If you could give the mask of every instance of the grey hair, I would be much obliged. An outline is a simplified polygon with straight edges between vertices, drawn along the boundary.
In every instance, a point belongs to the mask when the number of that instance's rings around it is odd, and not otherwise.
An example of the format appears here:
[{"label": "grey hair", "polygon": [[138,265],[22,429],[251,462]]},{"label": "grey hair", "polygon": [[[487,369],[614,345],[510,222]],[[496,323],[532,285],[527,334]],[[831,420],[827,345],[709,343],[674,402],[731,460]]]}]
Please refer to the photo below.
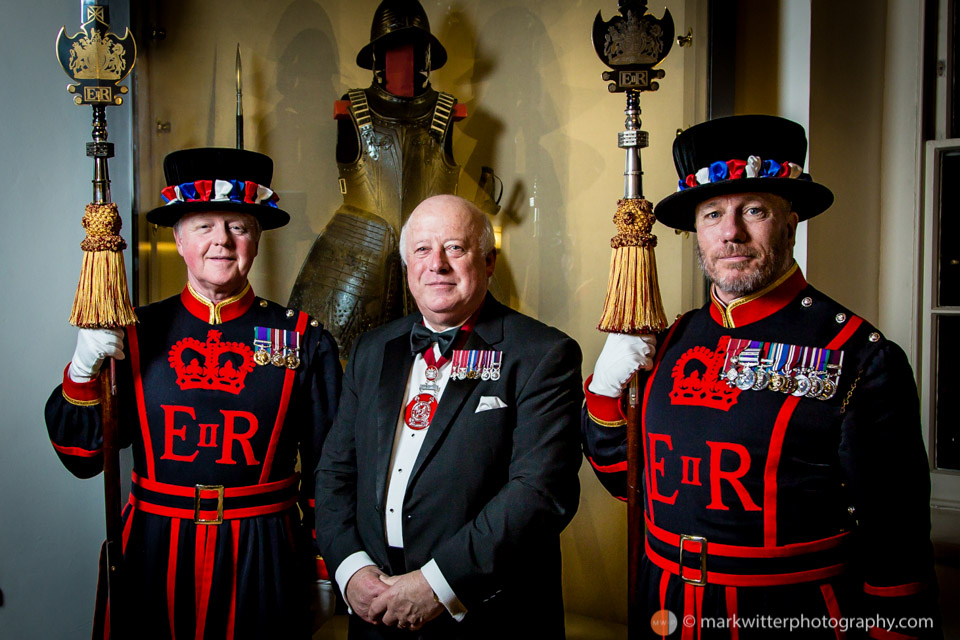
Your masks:
[{"label": "grey hair", "polygon": [[[480,227],[480,232],[477,240],[483,256],[485,257],[495,250],[495,236],[492,224],[488,215],[487,215],[473,203],[461,197],[450,195],[445,197],[452,198],[458,201],[460,205],[472,215],[475,223],[479,223]],[[405,267],[407,265],[406,250],[406,237],[408,225],[413,216],[411,215],[404,224],[401,230],[398,247],[402,263]]]}]

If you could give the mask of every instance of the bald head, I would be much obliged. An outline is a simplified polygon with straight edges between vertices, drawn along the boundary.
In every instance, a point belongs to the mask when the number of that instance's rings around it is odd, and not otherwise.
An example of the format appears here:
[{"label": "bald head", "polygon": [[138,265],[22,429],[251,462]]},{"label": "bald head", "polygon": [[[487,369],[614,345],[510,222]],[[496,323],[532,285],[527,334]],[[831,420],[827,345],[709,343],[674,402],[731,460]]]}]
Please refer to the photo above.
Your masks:
[{"label": "bald head", "polygon": [[450,215],[458,211],[470,216],[478,231],[477,242],[484,256],[495,250],[494,232],[488,216],[473,203],[458,196],[447,194],[441,194],[425,199],[415,208],[401,230],[399,242],[399,253],[405,266],[407,262],[407,246],[406,241],[408,227],[418,213],[438,211]]},{"label": "bald head", "polygon": [[488,281],[494,271],[496,255],[494,248],[492,227],[486,215],[471,203],[457,196],[441,195],[429,198],[416,207],[403,227],[400,240],[401,255],[407,267],[407,277],[409,288],[425,320],[437,331],[463,324],[480,306],[486,294]]}]

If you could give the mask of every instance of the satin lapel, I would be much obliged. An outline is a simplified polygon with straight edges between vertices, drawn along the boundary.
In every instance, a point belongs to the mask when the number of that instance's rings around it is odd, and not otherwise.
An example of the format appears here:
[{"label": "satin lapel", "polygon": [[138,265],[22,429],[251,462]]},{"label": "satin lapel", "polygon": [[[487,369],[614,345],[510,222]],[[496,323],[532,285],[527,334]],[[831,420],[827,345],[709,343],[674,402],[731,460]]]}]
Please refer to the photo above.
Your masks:
[{"label": "satin lapel", "polygon": [[381,368],[378,391],[377,416],[377,496],[382,501],[384,497],[385,481],[389,471],[389,465],[395,437],[397,422],[403,408],[404,392],[413,362],[413,358],[410,351],[410,340],[407,332],[387,342],[384,347],[383,364]]},{"label": "satin lapel", "polygon": [[[450,380],[445,388],[433,420],[427,431],[408,484],[408,489],[413,486],[423,465],[432,455],[445,434],[450,428],[462,410],[473,410],[472,406],[464,409],[464,403],[471,397],[479,382],[478,378],[464,380]],[[475,329],[469,336],[463,348],[465,350],[487,350],[495,348],[480,336],[491,337],[498,342],[502,337],[502,317],[496,308],[498,304],[490,305],[492,298],[488,298],[485,311],[489,311],[495,316],[490,318],[488,314],[483,314]]]}]

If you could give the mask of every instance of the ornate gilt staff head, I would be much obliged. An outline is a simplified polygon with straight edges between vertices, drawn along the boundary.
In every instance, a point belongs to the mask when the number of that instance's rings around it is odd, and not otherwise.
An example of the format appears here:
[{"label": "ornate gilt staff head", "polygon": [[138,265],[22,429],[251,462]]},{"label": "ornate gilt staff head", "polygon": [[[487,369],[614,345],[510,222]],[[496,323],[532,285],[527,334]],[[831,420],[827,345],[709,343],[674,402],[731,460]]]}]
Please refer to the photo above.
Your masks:
[{"label": "ornate gilt staff head", "polygon": [[109,31],[109,12],[107,6],[96,4],[94,0],[82,0],[81,31],[72,36],[65,36],[65,27],[61,28],[56,41],[57,57],[65,73],[78,84],[68,85],[68,92],[77,94],[74,99],[76,104],[98,106],[119,105],[123,103],[122,94],[127,94],[128,88],[118,84],[132,71],[136,57],[136,44],[128,27],[121,39]]},{"label": "ornate gilt staff head", "polygon": [[599,11],[594,21],[592,35],[594,48],[601,61],[613,70],[602,72],[611,93],[626,93],[625,130],[618,133],[618,147],[625,150],[624,197],[619,201],[614,220],[619,232],[610,240],[613,251],[604,310],[598,328],[603,331],[625,333],[648,333],[662,330],[666,324],[659,288],[654,251],[657,238],[650,232],[655,221],[652,204],[643,197],[640,149],[648,146],[649,138],[647,132],[640,130],[639,94],[645,91],[656,91],[665,72],[655,68],[671,50],[675,25],[668,9],[660,19],[646,13],[647,3],[642,0],[619,0],[620,15],[604,22]]},{"label": "ornate gilt staff head", "polygon": [[93,142],[86,143],[86,155],[94,159],[93,200],[86,208],[82,223],[87,235],[81,246],[84,252],[83,266],[70,320],[76,326],[88,328],[108,328],[125,326],[136,322],[136,317],[130,304],[122,252],[127,245],[120,235],[121,221],[116,205],[111,202],[107,160],[114,155],[113,143],[107,142],[105,106],[121,105],[128,88],[118,85],[131,71],[136,61],[136,44],[128,27],[122,39],[109,31],[109,8],[92,0],[81,0],[81,32],[67,37],[63,26],[56,39],[57,56],[63,70],[75,83],[67,86],[77,105],[90,105],[93,109]]}]

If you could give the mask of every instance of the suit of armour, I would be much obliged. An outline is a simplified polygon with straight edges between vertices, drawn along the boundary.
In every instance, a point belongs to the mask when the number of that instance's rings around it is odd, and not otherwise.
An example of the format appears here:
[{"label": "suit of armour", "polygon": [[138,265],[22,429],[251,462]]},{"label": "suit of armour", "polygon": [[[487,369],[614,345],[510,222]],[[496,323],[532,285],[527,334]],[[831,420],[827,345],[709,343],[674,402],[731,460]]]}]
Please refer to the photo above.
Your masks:
[{"label": "suit of armour", "polygon": [[456,100],[452,95],[430,89],[417,97],[396,97],[374,84],[371,88],[350,90],[337,108],[346,110],[339,121],[337,156],[340,188],[344,201],[317,239],[303,264],[291,293],[289,304],[309,311],[326,325],[346,354],[360,333],[416,310],[408,298],[398,248],[399,233],[411,211],[426,197],[446,193],[456,193],[460,170],[452,155],[452,123]]},{"label": "suit of armour", "polygon": [[[796,265],[769,287],[724,306],[718,299],[684,316],[659,337],[654,367],[641,378],[642,473],[646,533],[639,588],[648,619],[663,608],[675,614],[680,626],[673,638],[770,638],[783,634],[815,638],[865,637],[884,638],[937,637],[936,590],[930,541],[928,463],[921,435],[917,392],[911,368],[902,350],[857,316],[808,285]],[[598,477],[613,496],[626,496],[626,428],[619,400],[588,392],[583,414],[584,449]],[[644,635],[661,637],[647,624]]]},{"label": "suit of armour", "polygon": [[[120,443],[133,449],[132,491],[123,513],[124,569],[132,620],[140,638],[309,638],[307,597],[315,566],[312,540],[313,506],[313,469],[334,414],[341,384],[337,348],[328,332],[308,316],[256,297],[248,285],[240,295],[218,304],[211,303],[187,286],[181,295],[138,309],[139,324],[126,327],[125,359],[116,363]],[[50,438],[64,465],[78,477],[91,477],[102,469],[99,384],[73,382],[65,372],[63,385],[52,393],[45,412]],[[303,476],[295,471],[299,452]]]}]

